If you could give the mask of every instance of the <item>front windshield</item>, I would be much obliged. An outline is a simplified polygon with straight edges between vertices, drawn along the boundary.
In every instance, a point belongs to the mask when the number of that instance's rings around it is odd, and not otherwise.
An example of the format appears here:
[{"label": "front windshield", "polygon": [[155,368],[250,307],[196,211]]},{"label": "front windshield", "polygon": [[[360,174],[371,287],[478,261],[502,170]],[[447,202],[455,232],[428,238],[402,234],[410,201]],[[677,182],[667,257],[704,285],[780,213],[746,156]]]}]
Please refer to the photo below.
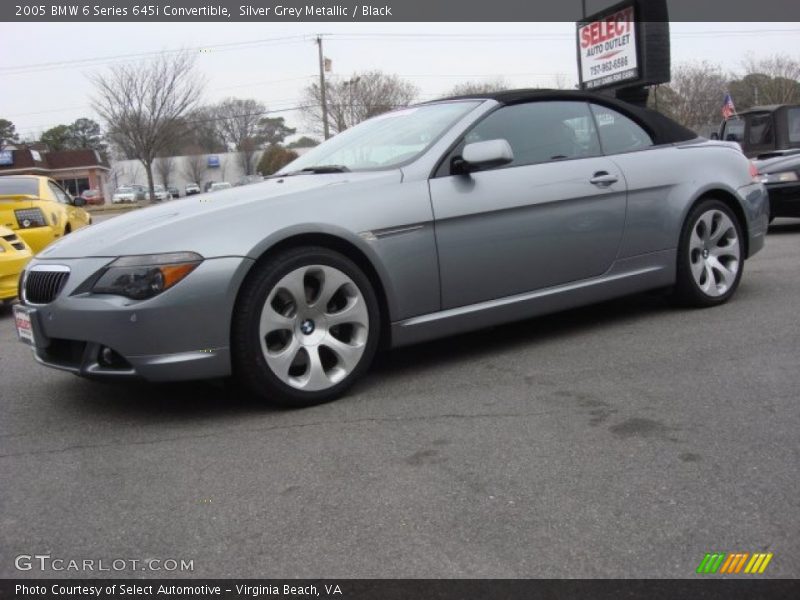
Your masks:
[{"label": "front windshield", "polygon": [[121,187],[117,189],[117,193],[126,193],[134,191],[129,187]]},{"label": "front windshield", "polygon": [[452,102],[417,106],[386,113],[363,122],[335,136],[297,159],[282,169],[281,175],[320,166],[336,166],[351,170],[385,169],[399,165],[418,156],[459,119],[478,105],[480,101],[456,101]]}]

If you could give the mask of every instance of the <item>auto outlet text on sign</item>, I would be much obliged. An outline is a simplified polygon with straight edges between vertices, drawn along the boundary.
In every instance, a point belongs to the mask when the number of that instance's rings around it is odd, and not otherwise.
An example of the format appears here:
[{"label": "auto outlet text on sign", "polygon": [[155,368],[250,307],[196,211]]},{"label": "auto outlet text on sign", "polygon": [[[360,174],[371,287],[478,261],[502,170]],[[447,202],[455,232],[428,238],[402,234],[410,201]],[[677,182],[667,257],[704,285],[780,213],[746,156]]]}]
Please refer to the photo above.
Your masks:
[{"label": "auto outlet text on sign", "polygon": [[578,36],[581,76],[583,84],[589,89],[634,79],[638,76],[638,65],[636,43],[636,31],[633,6],[629,6],[599,20],[579,26]]}]

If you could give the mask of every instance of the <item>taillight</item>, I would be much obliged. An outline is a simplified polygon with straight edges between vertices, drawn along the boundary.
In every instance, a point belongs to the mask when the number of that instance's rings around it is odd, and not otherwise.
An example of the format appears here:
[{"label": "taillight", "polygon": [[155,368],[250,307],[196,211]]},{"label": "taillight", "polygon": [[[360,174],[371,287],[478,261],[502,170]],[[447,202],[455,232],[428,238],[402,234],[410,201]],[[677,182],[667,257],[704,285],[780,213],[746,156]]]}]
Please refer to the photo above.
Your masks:
[{"label": "taillight", "polygon": [[30,209],[19,209],[14,211],[16,219],[20,228],[25,229],[36,227],[43,227],[47,225],[44,214],[42,212],[39,208],[34,208]]},{"label": "taillight", "polygon": [[754,182],[760,182],[760,180],[757,167],[756,167],[752,161],[749,161],[749,174],[751,178]]}]

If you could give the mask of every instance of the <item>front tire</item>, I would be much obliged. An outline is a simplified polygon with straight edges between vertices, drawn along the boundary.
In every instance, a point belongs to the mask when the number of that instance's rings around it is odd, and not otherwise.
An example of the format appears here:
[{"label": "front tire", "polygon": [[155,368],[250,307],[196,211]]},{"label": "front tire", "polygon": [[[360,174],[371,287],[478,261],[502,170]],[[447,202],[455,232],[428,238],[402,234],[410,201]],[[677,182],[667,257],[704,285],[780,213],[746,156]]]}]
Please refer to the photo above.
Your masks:
[{"label": "front tire", "polygon": [[289,407],[303,407],[331,401],[342,395],[368,369],[377,349],[380,329],[379,305],[369,279],[353,261],[338,253],[321,246],[286,250],[257,266],[240,291],[232,323],[232,352],[234,377],[257,397],[269,402]]},{"label": "front tire", "polygon": [[742,227],[733,211],[723,202],[713,199],[707,199],[697,204],[688,215],[679,241],[675,299],[685,306],[704,307],[716,306],[729,300],[738,287],[743,270],[744,254]]}]

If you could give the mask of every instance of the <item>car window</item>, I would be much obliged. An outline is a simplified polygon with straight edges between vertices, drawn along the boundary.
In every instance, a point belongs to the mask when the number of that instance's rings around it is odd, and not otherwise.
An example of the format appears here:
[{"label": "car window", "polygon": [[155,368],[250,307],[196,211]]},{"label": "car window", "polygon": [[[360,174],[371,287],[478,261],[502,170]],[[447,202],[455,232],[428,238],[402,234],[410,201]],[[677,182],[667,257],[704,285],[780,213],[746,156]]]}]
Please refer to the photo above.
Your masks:
[{"label": "car window", "polygon": [[38,186],[39,182],[35,179],[4,176],[0,178],[0,195],[23,195],[38,196],[39,192]]},{"label": "car window", "polygon": [[800,108],[790,108],[788,111],[788,134],[790,143],[800,143]]},{"label": "car window", "polygon": [[69,204],[69,200],[65,193],[58,186],[51,182],[48,182],[48,186],[49,186],[56,199],[60,203],[65,204]]},{"label": "car window", "polygon": [[491,113],[465,135],[464,144],[497,139],[505,139],[512,148],[514,159],[510,166],[518,166],[560,160],[596,156],[600,154],[600,148],[592,117],[587,104],[583,102],[563,101],[542,101],[503,107]]},{"label": "car window", "polygon": [[599,105],[593,104],[592,108],[595,118],[604,154],[615,154],[629,152],[647,148],[653,145],[652,138],[644,129],[628,117],[612,109]]},{"label": "car window", "polygon": [[748,143],[751,146],[758,146],[773,145],[773,140],[772,115],[768,113],[760,113],[749,116]]},{"label": "car window", "polygon": [[729,119],[725,122],[722,139],[726,141],[732,141],[740,143],[744,142],[744,134],[745,124],[743,119],[737,116]]}]

